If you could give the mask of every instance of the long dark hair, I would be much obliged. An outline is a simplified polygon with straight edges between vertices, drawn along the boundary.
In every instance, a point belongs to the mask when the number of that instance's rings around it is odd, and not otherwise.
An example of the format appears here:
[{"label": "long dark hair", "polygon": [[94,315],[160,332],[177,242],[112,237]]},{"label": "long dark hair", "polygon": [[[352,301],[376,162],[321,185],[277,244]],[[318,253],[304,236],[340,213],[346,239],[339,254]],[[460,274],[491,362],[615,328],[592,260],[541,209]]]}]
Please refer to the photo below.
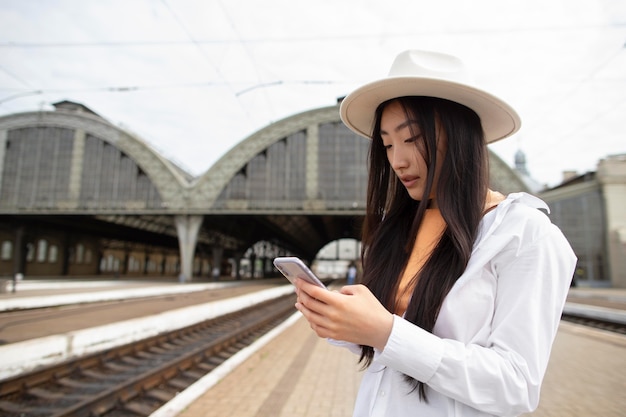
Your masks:
[{"label": "long dark hair", "polygon": [[[407,320],[432,333],[443,300],[467,266],[484,208],[488,184],[488,154],[479,117],[474,111],[453,101],[429,97],[401,97],[382,103],[376,110],[374,132],[369,154],[369,178],[367,196],[367,207],[362,239],[363,282],[389,311],[394,312],[400,278],[409,257],[433,187],[437,154],[438,127],[447,137],[447,147],[437,184],[435,198],[446,224],[444,233],[429,259],[413,279],[416,284],[404,316]],[[399,101],[409,119],[417,121],[424,143],[424,157],[428,167],[427,183],[421,202],[412,199],[391,168],[380,134],[382,111],[392,101]],[[373,360],[373,347],[362,346],[361,362],[367,367]],[[413,389],[418,389],[421,400],[427,400],[424,383],[406,376]]]}]

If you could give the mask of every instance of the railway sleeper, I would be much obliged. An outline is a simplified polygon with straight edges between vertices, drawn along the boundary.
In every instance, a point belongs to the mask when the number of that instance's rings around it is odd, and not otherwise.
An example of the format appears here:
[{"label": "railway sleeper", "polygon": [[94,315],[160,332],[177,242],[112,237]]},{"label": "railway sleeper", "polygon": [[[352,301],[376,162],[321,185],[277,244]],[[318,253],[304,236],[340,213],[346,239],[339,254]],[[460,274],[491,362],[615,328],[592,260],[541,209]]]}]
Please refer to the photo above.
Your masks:
[{"label": "railway sleeper", "polygon": [[167,384],[177,389],[181,389],[183,390],[189,387],[190,383],[189,379],[187,378],[182,377],[178,377],[176,378],[170,379]]},{"label": "railway sleeper", "polygon": [[105,385],[104,379],[100,380],[86,381],[82,380],[80,381],[75,379],[69,378],[62,378],[55,381],[55,382],[63,386],[71,388],[86,389],[98,390],[101,386]]},{"label": "railway sleeper", "polygon": [[100,382],[97,381],[123,381],[127,379],[127,375],[118,373],[106,372],[100,372],[103,371],[111,371],[106,369],[99,369],[93,370],[91,369],[82,371],[82,376],[89,378],[87,383],[96,385]]},{"label": "railway sleeper", "polygon": [[27,394],[41,399],[48,400],[74,399],[84,398],[84,395],[76,394],[69,394],[61,392],[54,392],[44,388],[39,387],[35,387],[27,390]]},{"label": "railway sleeper", "polygon": [[153,398],[164,403],[168,402],[175,397],[175,393],[173,392],[169,392],[159,388],[155,388],[150,390],[144,395]]},{"label": "railway sleeper", "polygon": [[198,367],[207,373],[210,372],[216,368],[216,366],[206,362],[202,362],[197,364]]},{"label": "railway sleeper", "polygon": [[133,370],[133,367],[129,366],[128,365],[116,362],[107,362],[103,365],[106,367],[117,372],[128,372]]},{"label": "railway sleeper", "polygon": [[140,416],[147,416],[151,414],[155,411],[160,407],[160,403],[156,403],[151,405],[144,402],[137,402],[133,401],[123,405],[123,409],[130,411]]},{"label": "railway sleeper", "polygon": [[40,415],[44,416],[49,414],[51,410],[49,407],[37,407],[27,406],[15,404],[9,401],[4,400],[0,400],[0,410],[4,413],[13,413],[11,414],[2,414],[8,416],[13,415],[17,417],[21,416],[30,415]]},{"label": "railway sleeper", "polygon": [[207,374],[197,369],[192,369],[184,372],[185,377],[186,377],[195,381],[201,378]]}]

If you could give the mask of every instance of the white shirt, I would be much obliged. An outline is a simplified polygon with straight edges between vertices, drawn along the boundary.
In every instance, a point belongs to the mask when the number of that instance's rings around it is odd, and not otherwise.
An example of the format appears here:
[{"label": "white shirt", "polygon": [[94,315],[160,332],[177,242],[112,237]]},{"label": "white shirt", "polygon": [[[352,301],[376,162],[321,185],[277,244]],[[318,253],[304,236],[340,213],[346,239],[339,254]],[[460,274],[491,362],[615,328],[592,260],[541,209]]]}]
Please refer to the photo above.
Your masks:
[{"label": "white shirt", "polygon": [[[576,258],[569,244],[560,231],[539,208],[549,209],[542,200],[524,193],[510,195],[483,218],[468,266],[444,300],[432,334],[398,316],[394,316],[393,328],[383,352],[375,351],[374,361],[364,374],[355,405],[354,416],[419,417],[453,416],[459,417],[514,416],[531,411],[538,406],[540,388],[575,266]],[[426,383],[428,403],[421,401],[417,392],[403,379],[403,373]],[[335,341],[359,353],[358,346]]]}]

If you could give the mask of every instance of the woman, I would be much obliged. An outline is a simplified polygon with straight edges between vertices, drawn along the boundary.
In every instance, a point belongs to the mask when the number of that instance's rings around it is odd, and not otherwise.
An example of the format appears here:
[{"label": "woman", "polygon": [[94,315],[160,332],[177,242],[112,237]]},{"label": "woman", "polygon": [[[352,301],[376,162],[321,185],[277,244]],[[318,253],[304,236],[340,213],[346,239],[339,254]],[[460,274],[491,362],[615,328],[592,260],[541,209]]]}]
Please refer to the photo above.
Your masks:
[{"label": "woman", "polygon": [[564,236],[539,209],[548,209],[544,202],[523,192],[504,196],[488,189],[488,155],[486,144],[515,133],[520,127],[519,115],[505,102],[467,83],[462,63],[452,56],[422,51],[406,51],[397,57],[387,78],[364,85],[346,97],[341,104],[342,121],[352,130],[371,139],[367,209],[362,237],[363,285],[344,286],[339,292],[325,291],[297,279],[298,308],[317,334],[356,352],[367,369],[355,405],[354,416],[512,416],[533,410],[538,404],[540,388],[575,265],[575,257]]}]

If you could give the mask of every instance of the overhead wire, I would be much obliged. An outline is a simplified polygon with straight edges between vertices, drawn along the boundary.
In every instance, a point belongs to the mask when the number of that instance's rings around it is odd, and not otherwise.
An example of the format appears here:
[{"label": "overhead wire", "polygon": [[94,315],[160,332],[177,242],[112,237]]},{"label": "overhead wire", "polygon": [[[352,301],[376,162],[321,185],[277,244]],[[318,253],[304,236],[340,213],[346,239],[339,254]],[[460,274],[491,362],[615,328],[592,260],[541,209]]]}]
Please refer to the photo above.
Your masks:
[{"label": "overhead wire", "polygon": [[[578,32],[588,30],[613,30],[626,27],[626,23],[619,23],[588,25],[580,25],[553,27],[486,28],[448,30],[444,33],[438,30],[422,30],[406,32],[382,33],[358,33],[343,35],[328,35],[277,37],[261,37],[252,39],[239,37],[232,39],[197,39],[191,36],[180,19],[174,14],[178,24],[183,27],[189,40],[127,41],[66,42],[26,42],[6,41],[0,42],[0,48],[60,48],[105,47],[168,46],[218,44],[238,43],[288,43],[311,42],[335,42],[344,40],[351,42],[357,40],[370,41],[374,40],[432,35],[465,35],[488,34],[494,35],[532,32],[536,34],[541,33],[554,33],[574,31]],[[172,8],[162,0],[167,5],[169,12],[173,13]]]},{"label": "overhead wire", "polygon": [[[216,1],[220,7],[232,30],[246,54],[252,65],[250,67],[254,70],[257,80],[257,85],[279,85],[276,83],[263,83],[262,78],[259,71],[259,67],[256,62],[252,53],[246,43],[242,41],[242,38],[235,24],[228,11],[220,0]],[[273,105],[264,89],[263,96],[269,108],[269,113],[274,115]],[[246,92],[250,91],[255,88],[249,88],[241,92],[234,93],[237,98]],[[245,106],[241,102],[241,106]]]},{"label": "overhead wire", "polygon": [[[195,46],[201,55],[212,68],[234,97],[237,97],[236,93],[220,69],[219,66],[215,64],[211,58],[195,39],[183,21],[169,4],[167,0],[160,0],[165,6],[183,31],[189,39]],[[244,112],[249,121],[251,121],[251,117],[246,107],[242,105],[238,99],[237,101]]]},{"label": "overhead wire", "polygon": [[20,77],[19,77],[15,74],[4,67],[5,66],[0,65],[0,70],[6,74],[10,77],[29,88],[33,89],[32,85],[31,85]]},{"label": "overhead wire", "polygon": [[[83,91],[124,92],[164,88],[182,88],[202,86],[226,86],[235,99],[253,90],[293,83],[304,84],[302,85],[345,83],[345,81],[319,80],[282,80],[264,81],[256,65],[252,65],[256,72],[257,84],[237,90],[234,84],[228,81],[224,74],[202,46],[212,44],[238,44],[242,46],[251,61],[256,64],[255,59],[248,45],[256,43],[279,42],[283,43],[312,41],[320,42],[361,39],[366,40],[374,37],[379,38],[381,34],[322,35],[313,37],[305,36],[286,38],[262,38],[250,39],[244,38],[238,30],[235,23],[222,2],[218,2],[235,35],[234,39],[196,39],[183,20],[166,0],[160,0],[189,40],[183,40],[100,42],[0,42],[0,48],[62,48],[85,47],[172,46],[193,45],[218,76],[219,82],[141,86],[100,87],[87,89],[35,89],[26,81],[0,66],[0,70],[30,89],[26,91],[20,91],[0,99],[0,104],[24,96],[66,92]],[[540,129],[548,118],[553,117],[555,111],[568,103],[595,75],[612,62],[623,49],[621,48],[595,67],[557,100],[551,110],[545,112],[539,120],[529,127],[531,132]],[[475,33],[520,32],[560,32],[603,29],[612,30],[626,26],[626,23],[614,23],[603,25],[590,25],[571,27],[544,27],[501,29],[461,29],[454,31],[447,31],[447,35]],[[548,146],[587,126],[593,122],[584,120],[560,136],[548,139]],[[387,38],[411,36],[427,33],[427,30],[407,33],[387,33],[382,36]],[[595,120],[613,112],[614,106],[603,112],[594,114],[591,120]],[[237,99],[248,118],[250,118],[249,110]],[[271,106],[269,98],[265,93],[265,98]]]},{"label": "overhead wire", "polygon": [[194,88],[206,86],[220,85],[216,83],[205,82],[201,83],[186,83],[170,84],[154,85],[132,86],[118,86],[100,87],[78,88],[64,88],[42,89],[36,89],[25,91],[21,91],[0,99],[0,104],[1,104],[14,99],[26,96],[65,93],[90,92],[128,92],[144,90],[170,89],[187,88]]},{"label": "overhead wire", "polygon": [[[527,130],[526,135],[530,132],[539,130],[546,120],[554,117],[553,112],[561,109],[568,103],[576,102],[572,98],[577,94],[579,90],[591,80],[602,70],[615,60],[620,53],[625,53],[626,43],[622,47],[616,50],[604,60],[597,65],[577,82],[571,89],[561,96],[551,108],[552,111],[544,112],[539,120],[531,127]],[[584,130],[585,128],[610,114],[626,102],[626,96],[619,98],[617,102],[612,105],[606,107],[602,112],[593,114],[588,118],[573,126],[561,135],[545,139],[544,146],[547,148],[556,143],[561,142],[564,138],[571,137],[577,132]]]},{"label": "overhead wire", "polygon": [[[201,82],[197,83],[182,83],[154,85],[119,86],[101,87],[79,88],[64,88],[42,89],[35,89],[24,91],[17,89],[10,89],[17,92],[0,99],[0,104],[22,97],[37,95],[73,93],[84,92],[101,92],[118,93],[148,90],[170,89],[191,88],[219,86],[226,85],[221,82]],[[235,96],[238,97],[248,92],[256,89],[268,87],[276,85],[291,84],[311,85],[336,84],[344,83],[344,81],[324,80],[277,80],[269,82],[256,84],[235,92]]]}]

